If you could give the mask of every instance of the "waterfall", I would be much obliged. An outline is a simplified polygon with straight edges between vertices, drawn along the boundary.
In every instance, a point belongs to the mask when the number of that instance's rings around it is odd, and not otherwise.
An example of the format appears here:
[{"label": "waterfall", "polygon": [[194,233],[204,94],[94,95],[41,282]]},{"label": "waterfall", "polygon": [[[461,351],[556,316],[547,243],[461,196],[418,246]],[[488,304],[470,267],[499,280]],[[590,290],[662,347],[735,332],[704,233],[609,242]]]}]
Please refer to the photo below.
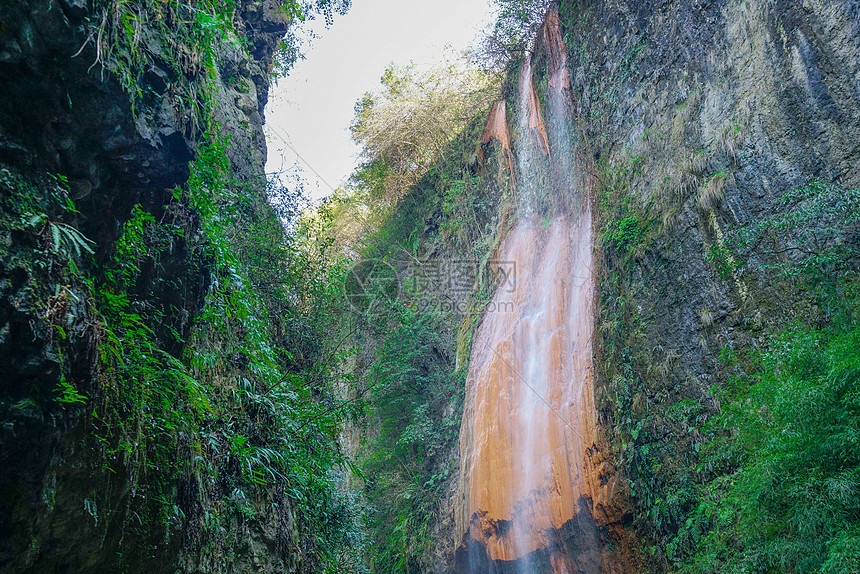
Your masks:
[{"label": "waterfall", "polygon": [[518,222],[502,242],[498,264],[511,272],[506,282],[499,287],[474,337],[466,389],[466,402],[461,435],[461,482],[467,513],[463,525],[465,543],[458,559],[458,570],[475,574],[490,572],[542,573],[602,572],[602,550],[590,507],[591,500],[588,451],[594,444],[595,415],[592,384],[593,283],[592,270],[591,212],[585,192],[574,184],[569,110],[565,100],[568,85],[564,49],[557,26],[548,18],[544,41],[557,43],[547,51],[550,71],[545,123],[532,76],[530,57],[526,57],[521,68],[515,142],[518,186]]}]

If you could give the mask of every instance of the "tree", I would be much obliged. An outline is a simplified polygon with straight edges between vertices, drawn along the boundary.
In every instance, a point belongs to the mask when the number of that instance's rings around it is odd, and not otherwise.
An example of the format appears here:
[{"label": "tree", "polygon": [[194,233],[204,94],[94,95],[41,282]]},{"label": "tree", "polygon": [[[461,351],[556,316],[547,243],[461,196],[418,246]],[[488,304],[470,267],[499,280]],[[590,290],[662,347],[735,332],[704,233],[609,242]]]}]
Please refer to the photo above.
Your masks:
[{"label": "tree", "polygon": [[550,0],[493,0],[498,15],[495,25],[484,41],[480,55],[485,64],[492,68],[503,68],[509,61],[521,59],[524,54],[531,49],[531,44],[544,20],[546,13],[551,2]]},{"label": "tree", "polygon": [[352,185],[369,191],[370,198],[384,205],[394,203],[423,176],[434,162],[444,161],[444,150],[475,116],[486,110],[499,93],[495,75],[480,70],[468,59],[448,53],[442,63],[425,70],[413,64],[406,66],[390,65],[382,75],[380,91],[366,93],[356,105],[351,131],[354,141],[362,147],[361,158],[363,162],[352,178]]}]

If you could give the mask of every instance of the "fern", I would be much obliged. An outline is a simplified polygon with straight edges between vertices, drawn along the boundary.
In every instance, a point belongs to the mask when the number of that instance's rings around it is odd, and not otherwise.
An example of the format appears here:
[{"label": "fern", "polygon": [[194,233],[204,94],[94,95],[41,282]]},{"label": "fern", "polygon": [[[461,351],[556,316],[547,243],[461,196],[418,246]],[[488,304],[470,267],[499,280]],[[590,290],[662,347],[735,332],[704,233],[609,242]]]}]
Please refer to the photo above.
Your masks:
[{"label": "fern", "polygon": [[69,260],[79,257],[85,252],[90,254],[94,254],[93,248],[96,244],[72,226],[58,222],[48,222],[48,227],[52,241],[52,250],[56,253],[64,257]]}]

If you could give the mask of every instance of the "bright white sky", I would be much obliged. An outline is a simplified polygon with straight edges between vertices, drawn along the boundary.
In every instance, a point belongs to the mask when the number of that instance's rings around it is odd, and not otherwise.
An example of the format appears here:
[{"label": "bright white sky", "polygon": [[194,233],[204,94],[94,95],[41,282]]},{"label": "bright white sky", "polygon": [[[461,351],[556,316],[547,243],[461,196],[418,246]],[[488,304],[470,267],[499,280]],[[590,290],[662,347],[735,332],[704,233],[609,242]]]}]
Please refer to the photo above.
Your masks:
[{"label": "bright white sky", "polygon": [[351,142],[348,127],[353,117],[355,103],[365,92],[375,90],[386,67],[391,63],[405,65],[411,62],[426,64],[439,60],[447,43],[460,52],[470,46],[490,21],[489,0],[353,0],[353,5],[345,16],[335,16],[333,25],[327,31],[318,19],[316,32],[318,36],[306,51],[306,59],[296,63],[289,77],[281,79],[272,90],[266,111],[268,151],[267,173],[298,165],[308,183],[306,193],[313,200],[332,194],[329,185],[336,188],[348,178],[356,162],[357,147]]}]

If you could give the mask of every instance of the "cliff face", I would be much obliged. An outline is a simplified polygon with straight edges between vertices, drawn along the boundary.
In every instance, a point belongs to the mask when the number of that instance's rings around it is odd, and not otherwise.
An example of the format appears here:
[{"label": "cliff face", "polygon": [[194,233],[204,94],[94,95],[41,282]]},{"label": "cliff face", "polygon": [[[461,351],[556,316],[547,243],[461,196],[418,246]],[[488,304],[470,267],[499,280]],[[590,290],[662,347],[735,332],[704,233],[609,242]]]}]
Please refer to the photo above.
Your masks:
[{"label": "cliff face", "polygon": [[[178,198],[193,158],[216,141],[227,141],[221,168],[248,198],[265,203],[263,116],[274,50],[290,21],[277,2],[240,2],[233,4],[123,3],[49,0],[4,2],[0,9],[0,158],[0,419],[0,572],[92,571],[212,571],[289,570],[302,561],[289,502],[270,489],[271,506],[249,487],[235,491],[229,478],[239,472],[234,459],[208,455],[206,450],[229,452],[212,433],[225,419],[207,424],[210,447],[188,432],[184,412],[215,412],[218,407],[212,394],[194,411],[184,402],[193,388],[181,374],[156,390],[157,377],[183,371],[175,362],[205,351],[200,317],[223,262],[211,254],[211,228],[205,228],[205,194],[194,200]],[[223,358],[222,373],[247,374],[247,360],[239,354]],[[229,416],[225,422],[247,424],[249,415]],[[246,509],[245,515],[227,510],[224,504]],[[233,379],[224,374],[214,389]]]},{"label": "cliff face", "polygon": [[[628,194],[662,220],[653,244],[634,258],[634,293],[651,301],[641,311],[654,320],[695,379],[715,368],[708,358],[714,349],[706,344],[750,335],[748,331],[734,332],[751,296],[762,303],[756,284],[764,287],[770,278],[719,277],[705,254],[723,233],[778,210],[773,198],[814,178],[854,189],[860,177],[857,161],[858,109],[858,7],[853,2],[755,3],[715,2],[653,6],[596,2],[568,14],[568,41],[581,58],[572,68],[581,128],[593,163],[616,173],[599,173],[605,184],[624,185]],[[700,309],[709,308],[718,319],[706,331],[697,316]],[[644,274],[661,273],[660,288],[649,288]],[[605,181],[614,176],[621,182]]]},{"label": "cliff face", "polygon": [[[789,192],[814,180],[849,191],[860,184],[857,141],[860,134],[860,25],[857,2],[729,2],[655,3],[595,2],[562,7],[561,19],[569,55],[580,142],[580,168],[591,174],[597,211],[598,299],[596,351],[598,426],[603,429],[634,507],[631,528],[658,542],[654,568],[663,560],[683,561],[690,534],[675,538],[695,509],[696,485],[722,473],[701,455],[708,443],[706,422],[719,413],[731,377],[745,374],[726,363],[725,356],[765,348],[773,334],[792,322],[824,324],[831,320],[802,287],[780,275],[786,261],[802,260],[795,230],[745,249],[738,249],[737,233],[795,208],[781,199]],[[823,230],[829,223],[813,220],[806,224]],[[839,241],[852,241],[849,228]]]},{"label": "cliff face", "polygon": [[[563,54],[551,38],[553,9],[536,42],[532,61],[538,100],[545,111],[551,108],[554,88],[570,81],[569,104],[573,108],[572,173],[583,178],[595,212],[595,374],[596,434],[588,441],[601,460],[592,477],[598,486],[561,505],[569,517],[599,515],[597,533],[618,543],[624,570],[657,570],[681,563],[695,545],[689,532],[700,486],[728,469],[717,469],[703,457],[707,421],[718,414],[728,381],[741,372],[724,361],[727,354],[765,348],[770,337],[792,320],[826,325],[831,318],[802,286],[785,280],[779,269],[810,254],[798,252],[794,231],[740,251],[736,238],[757,223],[787,213],[786,194],[813,181],[850,191],[860,185],[860,6],[855,2],[561,2],[559,17]],[[516,522],[510,514],[523,511],[525,503],[507,500],[526,479],[515,460],[524,448],[513,429],[524,407],[516,407],[516,382],[502,371],[518,360],[501,345],[496,371],[483,357],[487,334],[499,320],[488,313],[474,341],[469,385],[461,434],[461,496],[454,498],[459,571],[481,571],[491,566],[518,572],[516,558],[533,549],[561,547],[560,523],[553,509],[543,513],[547,522],[527,549],[514,549]],[[640,553],[624,531],[656,544],[649,553]],[[845,228],[836,243],[856,246],[856,234]],[[551,431],[534,452],[557,447]],[[828,221],[807,222],[827,236]],[[486,130],[502,134],[494,114]],[[544,569],[558,571],[558,562],[547,559]],[[514,136],[514,152],[522,154],[522,140]],[[512,327],[506,333],[514,345],[518,330]],[[582,553],[582,548],[568,547],[561,552]],[[566,486],[553,483],[563,499]],[[589,539],[581,530],[570,539]],[[520,190],[525,174],[516,173]],[[567,59],[563,74],[557,62]]]}]

